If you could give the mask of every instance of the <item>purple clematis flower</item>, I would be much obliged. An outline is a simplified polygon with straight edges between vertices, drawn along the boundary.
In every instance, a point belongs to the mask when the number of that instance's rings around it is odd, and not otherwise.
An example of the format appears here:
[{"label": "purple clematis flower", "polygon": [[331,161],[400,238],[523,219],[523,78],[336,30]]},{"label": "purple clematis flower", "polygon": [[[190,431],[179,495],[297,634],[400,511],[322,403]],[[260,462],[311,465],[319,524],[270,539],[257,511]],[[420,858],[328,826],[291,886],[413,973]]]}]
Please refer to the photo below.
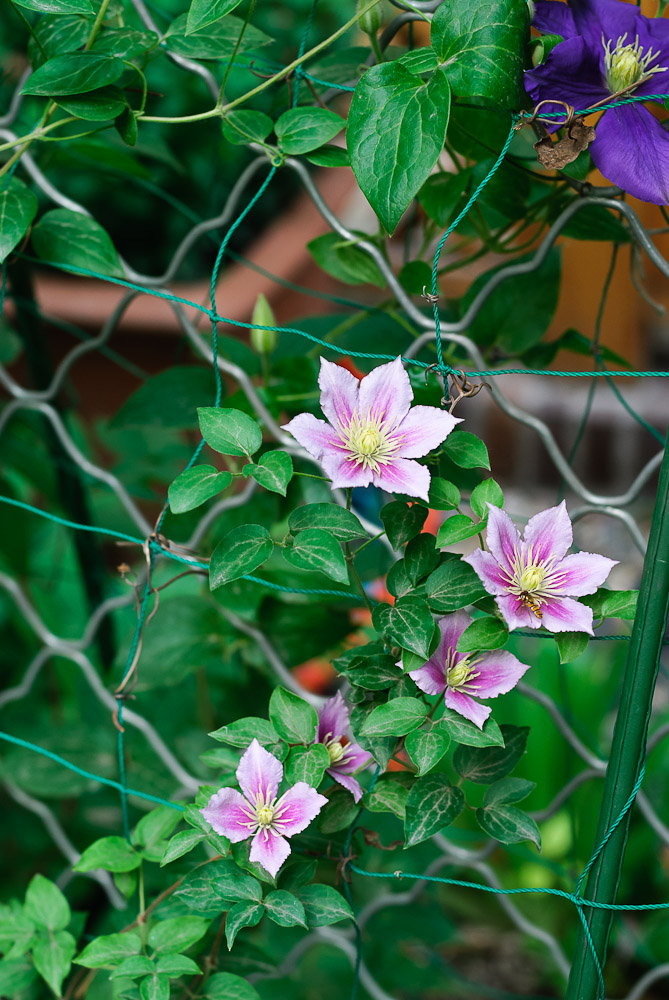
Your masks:
[{"label": "purple clematis flower", "polygon": [[346,742],[346,734],[349,724],[349,711],[340,692],[339,692],[318,710],[318,725],[314,742],[324,744],[330,757],[330,765],[325,772],[351,793],[356,804],[364,792],[359,783],[352,775],[369,764],[372,759],[370,755],[354,742]]},{"label": "purple clematis flower", "polygon": [[421,690],[432,695],[444,692],[444,704],[481,728],[491,713],[491,708],[474,701],[474,697],[491,698],[510,692],[530,666],[520,662],[515,656],[505,651],[487,652],[476,658],[456,650],[457,641],[472,620],[465,612],[458,612],[442,618],[439,622],[441,640],[436,650],[426,663],[409,674]]},{"label": "purple clematis flower", "polygon": [[240,760],[236,773],[242,794],[233,788],[224,788],[213,795],[201,813],[214,830],[234,843],[253,837],[249,860],[260,863],[273,878],[292,851],[286,838],[302,832],[329,801],[305,782],[298,782],[277,799],[278,788],[283,776],[283,765],[254,739]]},{"label": "purple clematis flower", "polygon": [[399,356],[394,361],[376,368],[360,381],[342,367],[322,359],[319,379],[321,408],[328,422],[319,419],[308,413],[299,414],[283,427],[314,457],[320,461],[334,488],[359,487],[373,484],[389,492],[396,492],[428,500],[430,477],[427,468],[412,460],[425,455],[442,443],[460,420],[435,407],[425,406],[410,407],[414,394]]},{"label": "purple clematis flower", "polygon": [[[642,16],[636,5],[615,0],[571,0],[569,7],[555,0],[537,0],[533,25],[542,31],[560,35],[564,40],[550,51],[545,63],[525,73],[525,87],[535,103],[547,99],[563,101],[579,110],[611,99],[613,95],[648,95],[669,93],[669,20]],[[606,110],[596,125],[596,138],[591,147],[592,160],[607,179],[641,200],[663,205],[669,203],[669,134],[651,112],[639,102]]]},{"label": "purple clematis flower", "polygon": [[490,504],[487,531],[488,552],[478,550],[463,559],[472,566],[488,592],[494,596],[501,613],[510,629],[521,627],[538,628],[542,625],[551,632],[580,631],[592,634],[593,611],[572,598],[594,593],[617,562],[601,555],[584,552],[566,555],[573,539],[571,523],[564,500],[559,506],[547,509],[531,518],[526,526],[523,540],[507,514]]}]

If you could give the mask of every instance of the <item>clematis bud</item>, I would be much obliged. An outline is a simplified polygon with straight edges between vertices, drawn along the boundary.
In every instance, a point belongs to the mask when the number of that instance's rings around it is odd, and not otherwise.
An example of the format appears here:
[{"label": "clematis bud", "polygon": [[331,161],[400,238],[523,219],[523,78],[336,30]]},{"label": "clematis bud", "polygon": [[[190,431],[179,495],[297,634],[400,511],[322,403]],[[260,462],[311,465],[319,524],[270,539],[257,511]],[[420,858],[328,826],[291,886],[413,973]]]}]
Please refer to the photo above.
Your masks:
[{"label": "clematis bud", "polygon": [[[359,16],[358,20],[358,24],[361,30],[366,34],[371,36],[376,35],[383,22],[383,15],[380,1],[377,5]],[[360,10],[366,5],[367,0],[358,0],[357,9]]]},{"label": "clematis bud", "polygon": [[265,297],[261,292],[257,298],[252,315],[252,321],[253,327],[250,335],[251,343],[255,351],[260,354],[269,354],[277,347],[278,335],[275,330],[259,329],[255,327],[269,327],[277,325],[272,309]]}]

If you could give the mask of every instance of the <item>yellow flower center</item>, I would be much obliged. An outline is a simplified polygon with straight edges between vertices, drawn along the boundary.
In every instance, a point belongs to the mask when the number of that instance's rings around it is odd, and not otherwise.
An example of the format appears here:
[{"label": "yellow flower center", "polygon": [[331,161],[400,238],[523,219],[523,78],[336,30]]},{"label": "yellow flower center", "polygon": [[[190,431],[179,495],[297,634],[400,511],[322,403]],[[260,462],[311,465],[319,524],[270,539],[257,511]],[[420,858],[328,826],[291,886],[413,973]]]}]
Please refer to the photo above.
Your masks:
[{"label": "yellow flower center", "polygon": [[538,591],[546,576],[546,569],[542,566],[531,564],[524,568],[520,576],[520,586],[522,591],[529,592]]},{"label": "yellow flower center", "polygon": [[463,687],[475,674],[469,662],[468,658],[464,658],[447,671],[447,681],[448,687],[455,689]]},{"label": "yellow flower center", "polygon": [[341,760],[345,756],[345,751],[340,741],[333,739],[326,743],[326,748],[328,752],[331,764],[335,764]]},{"label": "yellow flower center", "polygon": [[605,64],[606,84],[611,93],[615,94],[633,89],[639,84],[645,81],[654,73],[664,71],[667,67],[650,66],[660,56],[659,52],[654,53],[650,47],[645,55],[637,35],[634,42],[626,44],[627,33],[618,38],[614,49],[611,41],[605,42],[602,36],[602,42],[605,52]]},{"label": "yellow flower center", "polygon": [[268,805],[264,805],[256,810],[256,818],[259,826],[267,828],[271,825],[274,814],[274,809]]},{"label": "yellow flower center", "polygon": [[339,426],[338,435],[345,449],[348,453],[347,460],[378,473],[381,465],[386,465],[394,460],[402,439],[402,435],[393,434],[392,429],[384,423],[383,416],[369,410],[366,415],[358,413],[353,414],[348,424]]}]

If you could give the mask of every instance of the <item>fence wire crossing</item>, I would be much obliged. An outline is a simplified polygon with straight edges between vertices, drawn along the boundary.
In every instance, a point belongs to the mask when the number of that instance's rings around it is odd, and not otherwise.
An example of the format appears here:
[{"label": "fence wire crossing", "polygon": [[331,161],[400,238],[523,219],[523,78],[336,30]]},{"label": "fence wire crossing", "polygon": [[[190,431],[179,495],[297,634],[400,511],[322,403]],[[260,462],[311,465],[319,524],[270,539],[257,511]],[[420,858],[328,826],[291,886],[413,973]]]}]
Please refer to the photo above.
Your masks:
[{"label": "fence wire crossing", "polygon": [[[212,367],[216,381],[215,407],[220,405],[224,375],[238,385],[270,439],[295,456],[309,458],[277,424],[248,375],[218,350],[217,331],[220,324],[250,331],[254,325],[220,315],[216,301],[217,279],[234,231],[267,190],[279,168],[273,163],[259,186],[256,178],[269,164],[263,153],[247,166],[217,217],[196,223],[177,248],[164,275],[139,274],[125,264],[125,279],[111,278],[83,268],[63,269],[114,283],[128,290],[97,336],[82,341],[64,356],[48,388],[37,391],[20,384],[0,366],[0,380],[10,399],[0,414],[0,437],[17,414],[26,411],[41,415],[71,461],[86,475],[109,489],[138,531],[134,536],[95,525],[76,523],[5,496],[0,500],[76,531],[95,532],[144,548],[149,573],[155,560],[165,558],[205,571],[208,564],[182,556],[156,540],[167,508],[153,527],[118,476],[94,464],[82,451],[57,410],[55,400],[70,369],[90,352],[110,350],[109,344],[127,308],[139,292],[168,302],[190,347]],[[403,353],[406,362],[426,370],[435,366],[415,356],[427,345],[435,345],[438,373],[445,378],[454,370],[444,362],[441,343],[457,345],[467,356],[470,376],[487,379],[491,397],[502,412],[537,435],[567,487],[592,511],[619,522],[637,545],[642,533],[626,507],[639,496],[662,463],[661,449],[637,473],[624,492],[610,497],[594,493],[572,468],[547,423],[517,405],[504,392],[496,377],[508,374],[592,378],[669,376],[665,371],[543,371],[536,369],[489,369],[467,329],[494,290],[507,278],[537,270],[571,218],[587,206],[604,206],[623,216],[635,241],[667,278],[669,263],[656,248],[633,209],[620,199],[590,193],[568,205],[548,230],[528,262],[503,267],[484,285],[461,320],[445,322],[436,303],[432,317],[426,315],[403,289],[378,246],[352,232],[328,207],[303,162],[288,156],[282,168],[293,172],[325,221],[343,240],[352,241],[375,262],[404,315],[423,333]],[[145,578],[135,631],[120,680],[111,693],[103,681],[89,652],[106,617],[133,602],[133,592],[104,599],[96,608],[79,640],[67,639],[53,633],[39,615],[23,588],[10,575],[0,572],[0,584],[40,646],[17,685],[0,693],[0,708],[31,696],[36,680],[50,659],[57,657],[75,665],[93,695],[115,719],[118,744],[118,781],[84,770],[58,754],[3,731],[0,740],[43,755],[78,774],[120,792],[125,833],[129,836],[128,797],[181,809],[181,804],[129,786],[125,769],[124,732],[127,726],[140,731],[174,781],[173,799],[193,795],[202,782],[186,769],[152,723],[123,700],[123,687],[136,665],[151,594],[150,579]],[[429,883],[440,883],[493,894],[515,927],[542,944],[560,975],[567,977],[570,965],[556,936],[527,919],[510,896],[541,893],[558,896],[574,904],[587,933],[584,908],[601,907],[623,913],[669,908],[669,903],[636,905],[598,903],[580,896],[583,880],[603,844],[595,851],[573,893],[543,887],[504,888],[487,859],[499,845],[492,839],[476,850],[461,847],[440,834],[432,838],[439,855],[423,873],[371,872],[350,861],[347,870],[359,877],[414,882],[407,891],[382,893],[357,913],[355,929],[317,928],[295,947],[273,973],[253,973],[250,980],[289,975],[309,948],[328,943],[348,957],[355,972],[353,996],[359,982],[374,1000],[392,1000],[364,962],[360,933],[379,910],[412,902]],[[607,762],[586,747],[557,703],[542,692],[522,683],[518,690],[544,708],[565,740],[585,766],[535,819],[543,821],[555,815],[579,786],[604,776]],[[207,307],[172,294],[169,285],[196,239],[225,229],[211,277],[211,305]],[[51,807],[4,780],[6,792],[19,804],[39,817],[71,869],[79,856]],[[313,704],[314,696],[304,689],[260,630],[229,613],[229,622],[257,645],[279,680]],[[669,848],[669,828],[642,789],[643,769],[631,796],[607,837],[635,804],[660,841]],[[87,214],[87,209],[55,188],[26,151],[14,167],[24,169],[49,202]],[[250,481],[241,493],[215,502],[181,546],[194,551],[214,520],[227,509],[237,506],[255,491]],[[255,326],[259,329],[303,337],[320,348],[363,359],[390,360],[395,356],[344,350],[296,327]],[[516,122],[495,164],[439,244],[434,257],[432,293],[437,294],[437,266],[443,244],[504,159]],[[669,975],[669,965],[663,963],[643,975],[623,1000],[640,1000],[654,982]],[[421,13],[401,12],[382,35],[384,47],[405,22],[428,16],[435,6],[431,1],[413,4]],[[286,588],[258,577],[246,577],[264,588],[358,600],[351,591]],[[10,129],[20,109],[19,84],[7,114],[0,121],[0,135],[10,141],[18,138]],[[202,76],[215,97],[219,88],[208,71],[181,56],[169,55],[184,71]],[[207,340],[185,312],[185,305],[205,314],[212,323],[212,339]],[[310,17],[301,40],[293,100],[296,104],[300,77],[325,84],[299,67],[308,36]],[[125,905],[110,878],[93,873],[116,908]],[[481,882],[441,877],[437,873],[444,867],[475,872]],[[648,753],[669,735],[669,723],[659,726],[649,738]],[[147,29],[158,30],[141,0],[132,1]],[[605,994],[602,970],[592,947],[602,999]],[[371,536],[379,527],[361,519]],[[189,461],[191,466],[204,446],[202,441]],[[354,89],[340,84],[332,87],[343,92]],[[5,270],[3,266],[2,305],[5,299]]]}]

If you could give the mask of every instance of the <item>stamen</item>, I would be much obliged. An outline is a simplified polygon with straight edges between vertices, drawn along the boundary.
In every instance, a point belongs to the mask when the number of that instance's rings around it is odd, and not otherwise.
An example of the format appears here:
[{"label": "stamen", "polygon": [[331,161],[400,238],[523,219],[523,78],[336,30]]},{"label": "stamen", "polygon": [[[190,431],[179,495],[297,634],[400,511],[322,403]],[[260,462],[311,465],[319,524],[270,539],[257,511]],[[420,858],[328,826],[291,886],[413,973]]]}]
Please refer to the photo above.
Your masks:
[{"label": "stamen", "polygon": [[661,56],[660,51],[655,52],[649,47],[645,55],[637,34],[634,43],[625,44],[627,33],[617,38],[615,46],[612,50],[612,40],[605,41],[603,34],[602,37],[604,56],[606,84],[610,92],[614,94],[634,89],[647,80],[655,73],[666,71],[667,67],[651,65]]},{"label": "stamen", "polygon": [[339,424],[338,435],[347,454],[346,460],[378,473],[381,465],[386,465],[394,461],[404,435],[393,434],[393,429],[384,422],[384,414],[370,409],[366,415],[355,412],[347,425]]}]

